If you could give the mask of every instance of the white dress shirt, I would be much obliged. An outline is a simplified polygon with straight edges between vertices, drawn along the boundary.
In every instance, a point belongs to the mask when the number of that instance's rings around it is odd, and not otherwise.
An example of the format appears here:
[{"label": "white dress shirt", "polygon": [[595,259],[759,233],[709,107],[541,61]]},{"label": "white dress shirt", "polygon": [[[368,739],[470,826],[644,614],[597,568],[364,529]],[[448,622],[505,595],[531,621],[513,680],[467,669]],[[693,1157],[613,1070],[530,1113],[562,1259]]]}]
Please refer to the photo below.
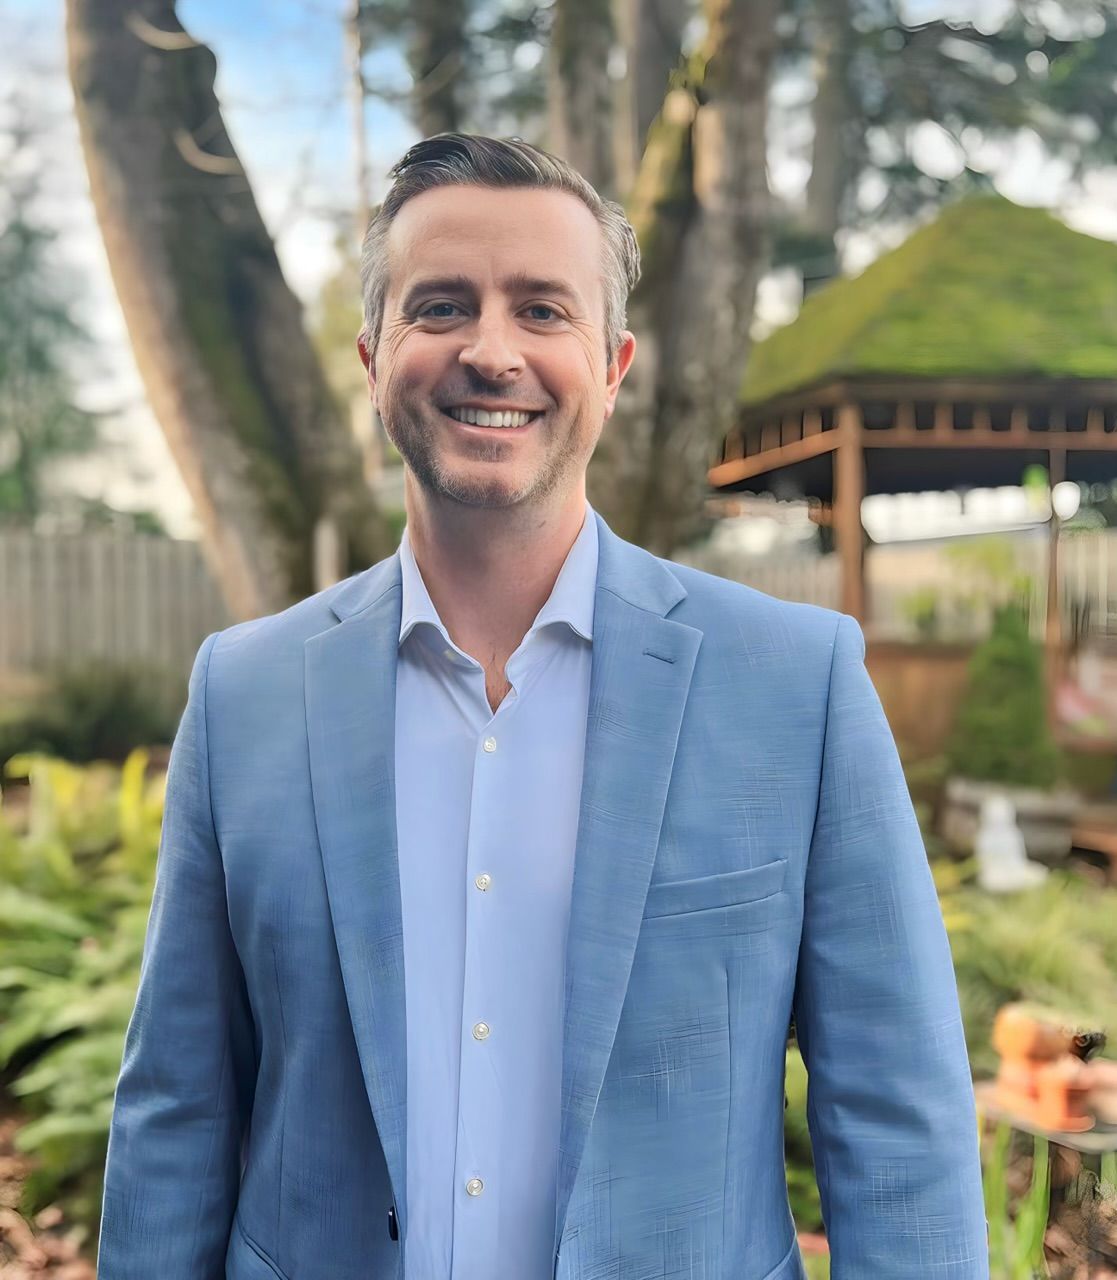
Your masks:
[{"label": "white dress shirt", "polygon": [[583,768],[598,550],[597,522],[587,502],[584,520],[547,601],[504,669],[510,690],[494,714],[487,699],[483,666],[451,641],[420,575],[406,528],[401,541],[402,604],[396,696],[395,768],[406,997],[407,1087],[405,1280],[551,1280],[560,1114],[565,951]]}]

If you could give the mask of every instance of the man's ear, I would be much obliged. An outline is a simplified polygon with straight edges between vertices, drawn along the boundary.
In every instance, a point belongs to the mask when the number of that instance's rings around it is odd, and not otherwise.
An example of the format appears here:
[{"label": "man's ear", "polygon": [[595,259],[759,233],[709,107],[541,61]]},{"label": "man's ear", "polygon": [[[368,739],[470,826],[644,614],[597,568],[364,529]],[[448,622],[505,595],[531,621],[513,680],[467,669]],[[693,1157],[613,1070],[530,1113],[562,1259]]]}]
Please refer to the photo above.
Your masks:
[{"label": "man's ear", "polygon": [[374,360],[374,352],[369,346],[364,333],[358,335],[356,342],[361,361],[366,370],[368,384],[370,396],[375,406],[376,374]]},{"label": "man's ear", "polygon": [[630,331],[623,331],[616,355],[607,369],[606,380],[605,421],[612,416],[620,384],[632,363],[636,348],[636,338]]}]

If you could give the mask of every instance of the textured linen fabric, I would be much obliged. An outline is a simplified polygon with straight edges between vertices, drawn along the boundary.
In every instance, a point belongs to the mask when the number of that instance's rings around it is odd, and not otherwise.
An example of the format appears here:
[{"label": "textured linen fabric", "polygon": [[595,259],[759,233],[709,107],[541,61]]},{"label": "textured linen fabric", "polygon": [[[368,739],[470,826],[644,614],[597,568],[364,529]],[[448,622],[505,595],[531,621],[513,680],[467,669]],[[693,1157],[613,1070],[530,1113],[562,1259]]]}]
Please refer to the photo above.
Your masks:
[{"label": "textured linen fabric", "polygon": [[[541,1280],[803,1280],[783,1165],[783,1078],[788,1021],[793,1011],[809,1074],[808,1115],[835,1280],[988,1280],[989,1268],[973,1090],[946,932],[895,744],[864,663],[864,637],[856,620],[828,609],[786,601],[657,557],[620,539],[596,513],[598,544],[589,699],[565,957],[554,1255]],[[416,1242],[407,1195],[409,1110],[403,913],[396,809],[395,708],[403,610],[399,553],[277,615],[230,627],[201,644],[171,757],[154,896],[110,1129],[98,1259],[100,1280],[402,1280]]]},{"label": "textured linen fabric", "polygon": [[[561,1091],[564,952],[570,904],[589,690],[598,538],[590,504],[550,595],[504,669],[511,688],[494,713],[487,698],[483,665],[453,643],[422,580],[406,528],[400,546],[402,601],[396,696],[395,765],[407,1028],[407,1200],[410,1212],[405,1280],[515,1280],[549,1276],[553,1260]],[[480,1180],[479,1195],[466,1191],[472,1179]]]}]

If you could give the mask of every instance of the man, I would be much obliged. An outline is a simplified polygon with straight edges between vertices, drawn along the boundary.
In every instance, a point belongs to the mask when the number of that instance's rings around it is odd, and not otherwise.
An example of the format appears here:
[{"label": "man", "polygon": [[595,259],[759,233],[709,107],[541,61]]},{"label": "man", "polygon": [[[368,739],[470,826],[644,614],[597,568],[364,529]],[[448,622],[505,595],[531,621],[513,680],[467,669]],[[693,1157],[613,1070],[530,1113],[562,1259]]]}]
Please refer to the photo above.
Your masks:
[{"label": "man", "polygon": [[988,1275],[974,1103],[950,955],[927,861],[891,735],[863,663],[864,637],[852,617],[775,598],[655,557],[618,538],[585,501],[585,470],[636,350],[623,310],[640,268],[632,228],[567,165],[523,143],[444,133],[409,150],[365,241],[362,357],[383,425],[405,460],[407,528],[396,555],[282,613],[210,635],[199,650],[172,759],[158,872],[136,1007],[129,1028],[110,1137],[99,1259],[101,1280],[637,1280],[790,1280],[804,1276],[787,1199],[782,1145],[784,1048],[792,1014],[810,1077],[809,1117],[835,1280],[974,1280]]}]

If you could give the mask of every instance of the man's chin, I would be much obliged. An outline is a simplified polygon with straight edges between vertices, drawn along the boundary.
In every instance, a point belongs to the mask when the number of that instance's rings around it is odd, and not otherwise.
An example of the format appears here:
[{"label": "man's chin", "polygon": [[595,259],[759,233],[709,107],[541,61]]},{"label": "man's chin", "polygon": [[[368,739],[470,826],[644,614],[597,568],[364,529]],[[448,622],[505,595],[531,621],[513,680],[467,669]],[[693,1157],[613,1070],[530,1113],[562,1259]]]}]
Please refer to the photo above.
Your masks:
[{"label": "man's chin", "polygon": [[530,497],[534,487],[517,483],[514,478],[494,475],[484,476],[469,473],[466,467],[435,465],[410,467],[418,484],[432,496],[464,506],[484,508],[509,508],[518,505]]}]

